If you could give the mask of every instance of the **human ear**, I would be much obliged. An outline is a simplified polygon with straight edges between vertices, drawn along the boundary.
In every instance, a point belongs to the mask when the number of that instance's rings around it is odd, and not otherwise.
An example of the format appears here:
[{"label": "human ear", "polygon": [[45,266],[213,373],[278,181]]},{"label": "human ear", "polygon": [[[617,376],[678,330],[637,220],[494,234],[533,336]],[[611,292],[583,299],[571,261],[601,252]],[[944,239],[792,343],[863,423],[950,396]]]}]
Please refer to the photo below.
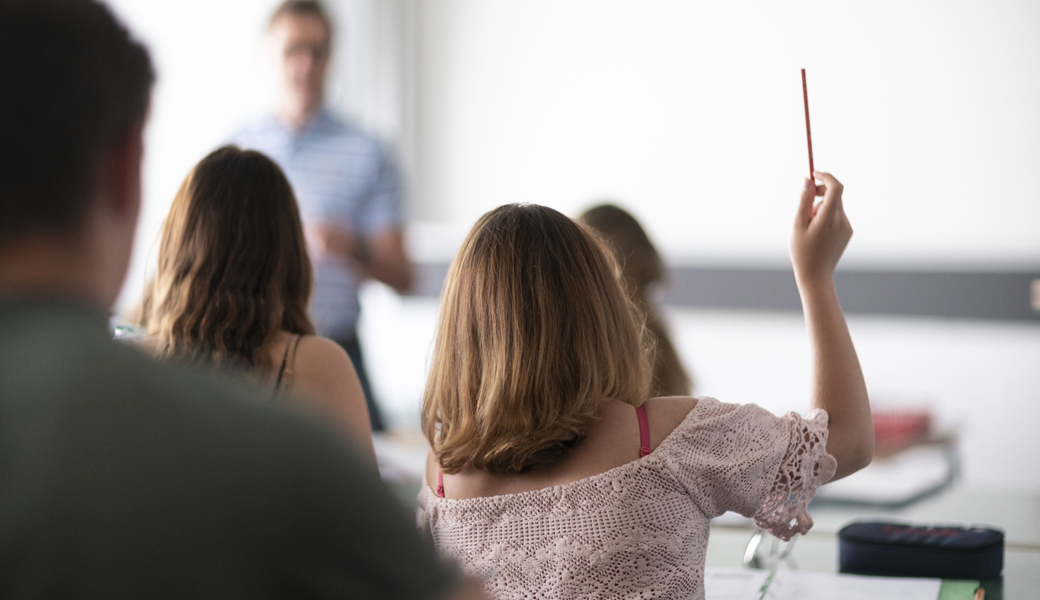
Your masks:
[{"label": "human ear", "polygon": [[143,122],[137,122],[117,138],[110,151],[102,170],[103,186],[106,192],[103,196],[107,212],[121,220],[136,222],[140,210],[142,193],[142,179],[141,174],[143,158]]}]

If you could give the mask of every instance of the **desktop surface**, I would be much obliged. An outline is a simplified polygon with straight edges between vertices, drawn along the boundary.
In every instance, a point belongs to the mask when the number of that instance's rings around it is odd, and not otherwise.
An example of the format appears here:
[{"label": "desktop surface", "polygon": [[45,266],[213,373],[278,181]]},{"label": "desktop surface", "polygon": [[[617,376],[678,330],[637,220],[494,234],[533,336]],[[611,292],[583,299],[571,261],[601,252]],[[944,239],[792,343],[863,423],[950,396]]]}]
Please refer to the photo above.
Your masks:
[{"label": "desktop surface", "polygon": [[[798,539],[790,555],[792,567],[807,571],[837,572],[838,568],[838,532],[844,525],[856,520],[881,520],[922,524],[949,525],[985,525],[1005,530],[1005,555],[1003,576],[983,583],[987,600],[1034,600],[1040,598],[1040,495],[1020,492],[994,492],[965,489],[956,486],[907,507],[895,509],[870,508],[835,504],[810,505],[810,511],[815,523],[811,531]],[[729,516],[713,523],[708,545],[706,567],[733,567],[741,565],[745,549],[754,532],[751,522]]]}]

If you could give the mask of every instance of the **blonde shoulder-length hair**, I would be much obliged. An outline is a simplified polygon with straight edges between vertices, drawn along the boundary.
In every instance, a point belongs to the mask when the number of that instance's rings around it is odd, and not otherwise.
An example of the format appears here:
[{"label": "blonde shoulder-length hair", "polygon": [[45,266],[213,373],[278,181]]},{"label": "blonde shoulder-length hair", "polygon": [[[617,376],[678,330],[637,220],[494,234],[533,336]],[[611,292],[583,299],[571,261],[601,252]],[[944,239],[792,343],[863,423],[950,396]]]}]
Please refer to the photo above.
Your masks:
[{"label": "blonde shoulder-length hair", "polygon": [[638,406],[646,399],[650,384],[649,349],[644,346],[641,313],[623,290],[618,266],[602,240],[590,230],[551,208],[535,205],[504,205],[484,215],[474,226],[451,265],[445,285],[429,380],[423,397],[422,428],[444,473],[455,473],[468,464],[492,474],[521,473],[557,459],[569,445],[583,438],[605,399],[612,398]]},{"label": "blonde shoulder-length hair", "polygon": [[295,196],[282,170],[264,154],[226,145],[212,152],[196,165],[179,188],[163,227],[156,274],[145,294],[138,317],[149,335],[158,339],[160,355],[210,359],[215,363],[267,368],[272,367],[264,349],[279,330],[302,334],[315,333],[307,312],[313,288],[313,274]]}]

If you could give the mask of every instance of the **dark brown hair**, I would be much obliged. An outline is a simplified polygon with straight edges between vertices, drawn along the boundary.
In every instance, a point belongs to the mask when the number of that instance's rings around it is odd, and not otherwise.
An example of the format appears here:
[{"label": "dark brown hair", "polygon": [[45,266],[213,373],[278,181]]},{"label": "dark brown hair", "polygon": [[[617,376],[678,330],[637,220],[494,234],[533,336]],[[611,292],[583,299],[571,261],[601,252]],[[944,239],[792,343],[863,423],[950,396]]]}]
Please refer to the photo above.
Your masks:
[{"label": "dark brown hair", "polygon": [[602,204],[585,211],[578,219],[604,236],[610,245],[620,266],[627,286],[636,292],[636,296],[645,297],[647,290],[652,284],[660,282],[664,279],[663,263],[658,252],[637,220],[628,212],[612,204]]},{"label": "dark brown hair", "polygon": [[68,0],[0,0],[0,195],[0,244],[17,232],[48,230],[64,233],[76,230],[90,204],[100,162],[112,149],[114,144],[145,118],[154,74],[148,53],[100,2]]},{"label": "dark brown hair", "polygon": [[158,337],[162,354],[210,358],[218,363],[237,363],[270,368],[263,349],[280,329],[300,334],[314,334],[314,328],[306,314],[313,287],[312,267],[308,257],[298,208],[290,184],[279,167],[269,158],[260,153],[225,145],[204,158],[186,178],[175,198],[163,228],[156,276],[146,292],[140,316],[149,334]]},{"label": "dark brown hair", "polygon": [[583,438],[605,399],[614,398],[637,406],[646,400],[650,376],[638,311],[621,287],[617,265],[600,239],[584,227],[553,209],[536,205],[506,205],[484,215],[475,225],[453,261],[445,284],[429,379],[423,399],[422,427],[444,472],[453,474],[468,464],[491,473],[518,473],[555,460],[572,443]]},{"label": "dark brown hair", "polygon": [[694,382],[684,368],[667,331],[650,296],[650,290],[656,284],[663,284],[665,280],[665,269],[662,259],[641,225],[630,213],[612,204],[602,204],[588,210],[578,219],[605,237],[622,269],[622,276],[626,289],[643,314],[646,321],[647,331],[653,343],[654,351],[651,396],[690,395]]}]

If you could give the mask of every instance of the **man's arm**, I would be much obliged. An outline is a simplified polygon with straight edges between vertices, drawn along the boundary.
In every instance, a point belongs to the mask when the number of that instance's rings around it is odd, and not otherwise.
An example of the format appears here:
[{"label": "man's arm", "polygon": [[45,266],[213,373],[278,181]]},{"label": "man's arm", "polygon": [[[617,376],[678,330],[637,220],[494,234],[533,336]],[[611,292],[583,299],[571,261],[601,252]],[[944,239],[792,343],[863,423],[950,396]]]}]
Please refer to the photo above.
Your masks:
[{"label": "man's arm", "polygon": [[378,232],[368,238],[355,237],[352,233],[341,227],[329,224],[321,224],[312,228],[313,245],[318,256],[337,256],[347,261],[361,278],[374,278],[392,287],[399,293],[407,293],[411,288],[413,281],[411,265],[404,248],[402,231],[397,227]]},{"label": "man's arm", "polygon": [[402,192],[401,175],[391,155],[383,148],[374,146],[372,151],[377,155],[377,166],[371,173],[370,185],[356,214],[346,215],[351,224],[351,229],[345,229],[342,224],[323,223],[313,229],[318,255],[330,255],[346,258],[360,278],[374,278],[392,287],[399,293],[406,293],[411,289],[413,281],[412,268],[404,247],[402,228],[401,197]]},{"label": "man's arm", "polygon": [[402,230],[397,228],[378,233],[367,240],[367,245],[370,253],[367,262],[362,263],[369,276],[374,278],[392,287],[399,293],[405,294],[411,289],[413,282],[412,268],[404,247]]}]

